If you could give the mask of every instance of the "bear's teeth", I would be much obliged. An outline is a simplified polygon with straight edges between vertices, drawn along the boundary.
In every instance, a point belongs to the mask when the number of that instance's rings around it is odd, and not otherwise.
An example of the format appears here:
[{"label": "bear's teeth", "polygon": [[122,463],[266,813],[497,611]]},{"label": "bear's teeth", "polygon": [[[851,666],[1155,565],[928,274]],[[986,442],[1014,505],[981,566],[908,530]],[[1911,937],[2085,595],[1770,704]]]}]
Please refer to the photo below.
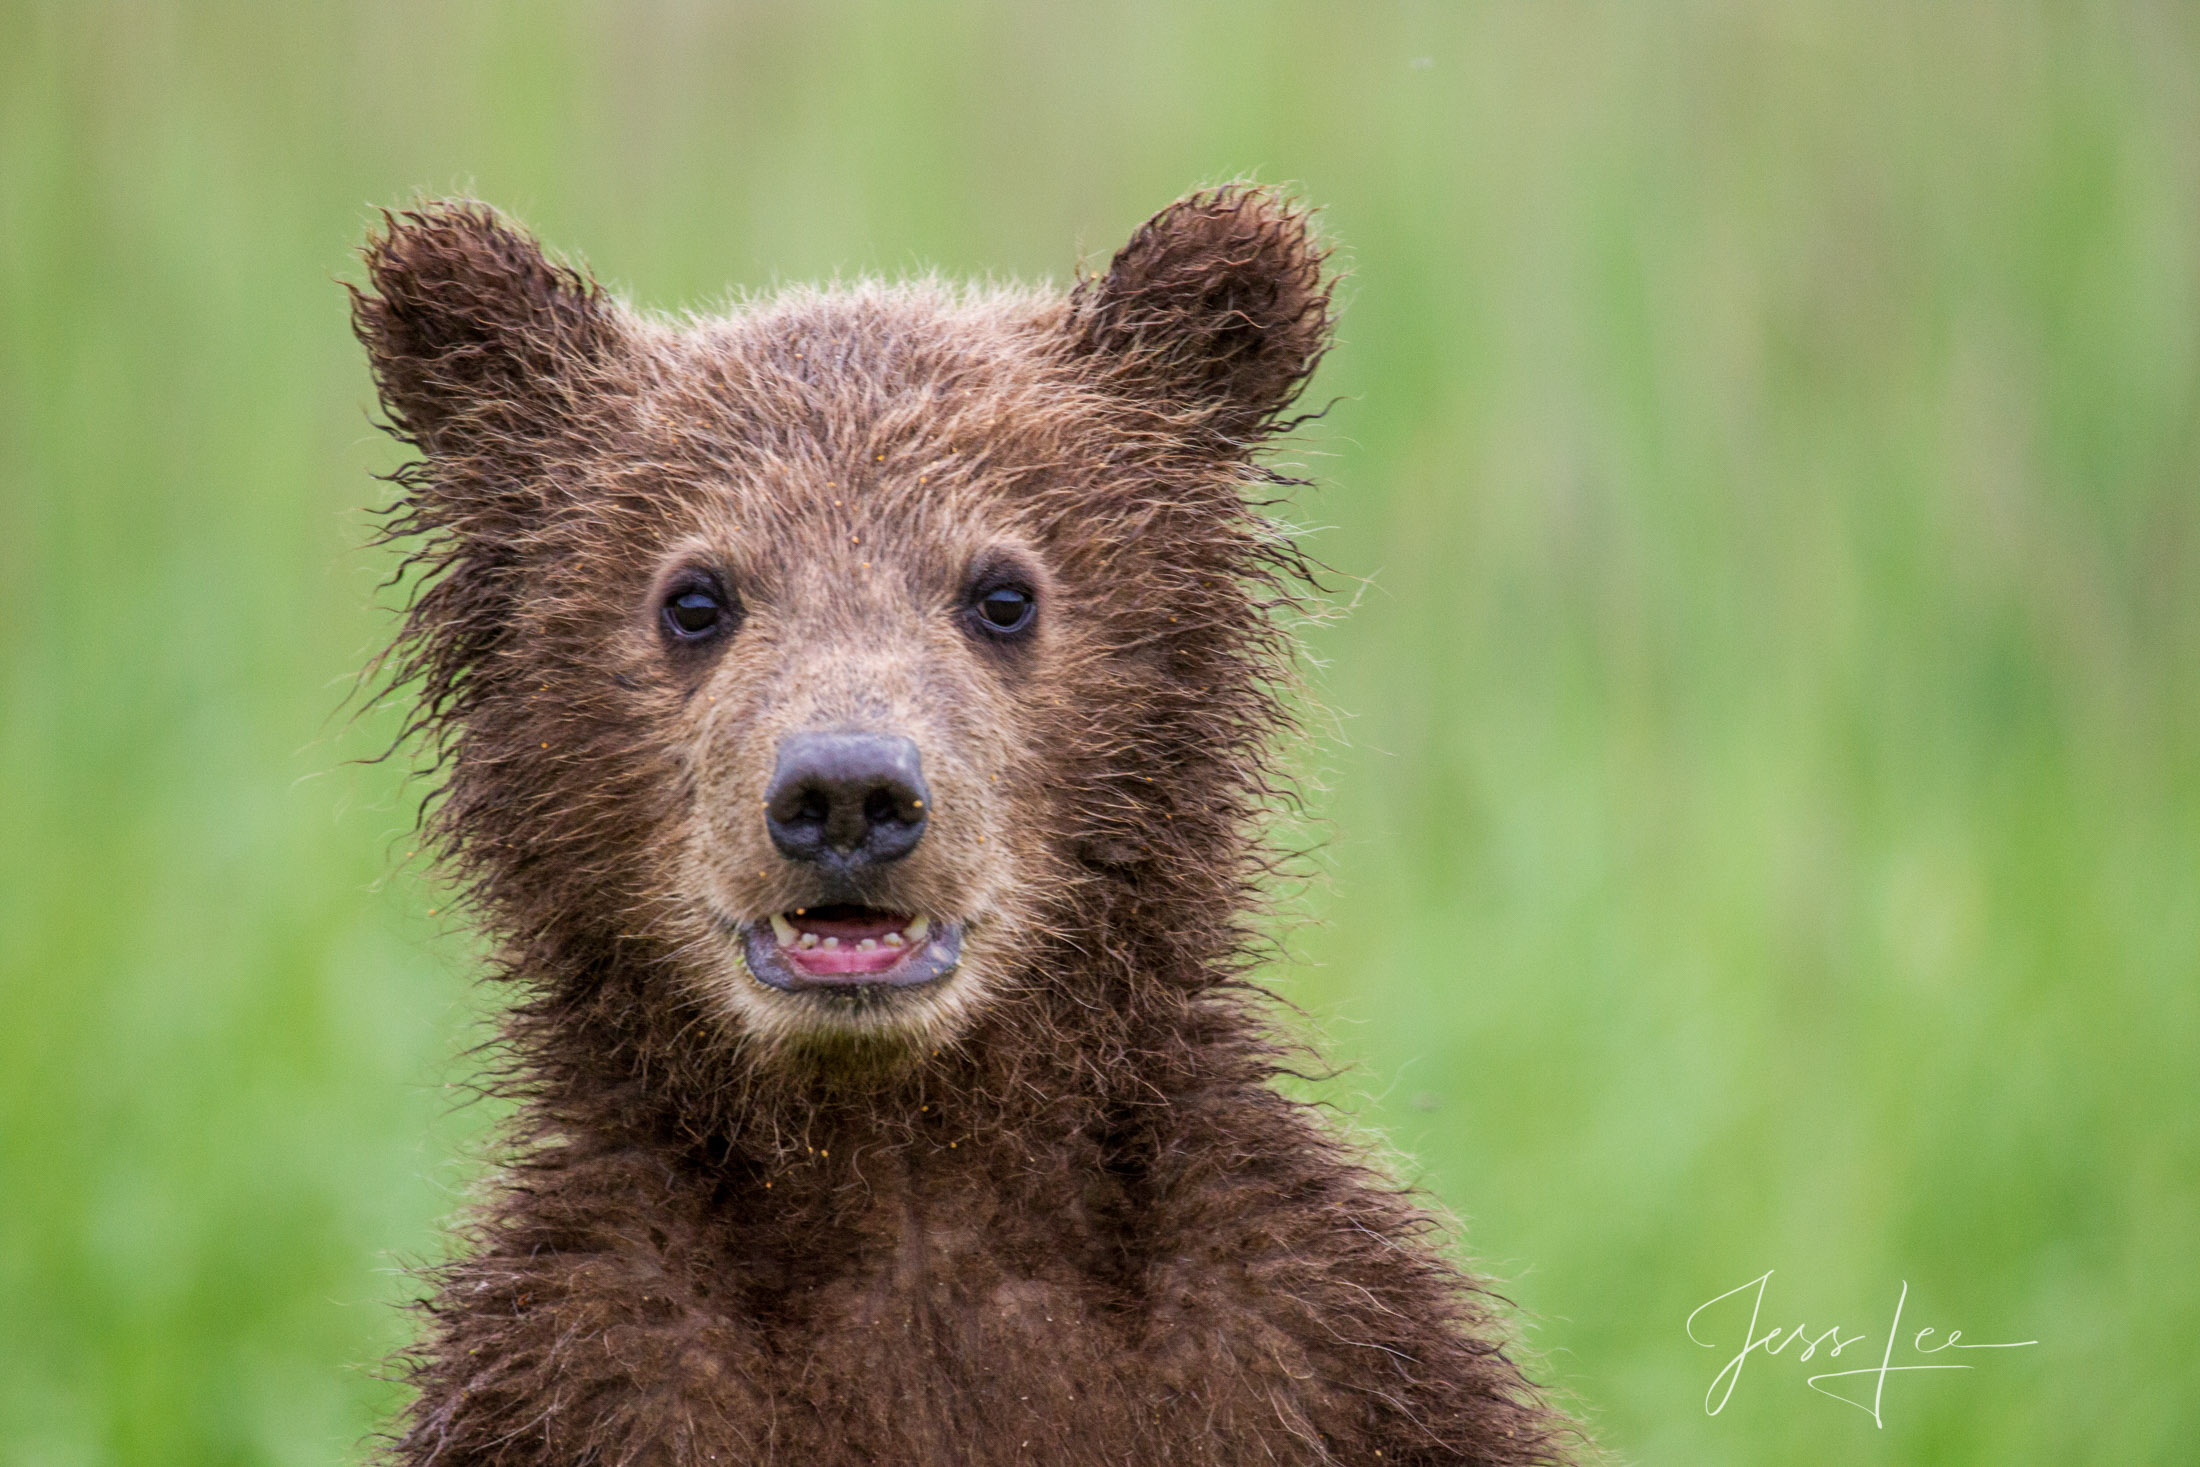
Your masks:
[{"label": "bear's teeth", "polygon": [[921,942],[928,935],[930,923],[927,917],[919,916],[909,923],[904,930],[905,938],[911,942]]},{"label": "bear's teeth", "polygon": [[775,936],[782,946],[792,945],[797,939],[797,932],[792,923],[780,914],[773,914],[770,919]]},{"label": "bear's teeth", "polygon": [[824,949],[831,950],[839,948],[839,939],[835,936],[827,936],[823,938],[821,945]]},{"label": "bear's teeth", "polygon": [[818,938],[816,934],[804,932],[796,945],[800,950],[811,950],[818,946]]},{"label": "bear's teeth", "polygon": [[905,945],[905,940],[901,932],[888,932],[882,940],[883,944],[890,948],[899,948]]},{"label": "bear's teeth", "polygon": [[865,938],[859,941],[857,945],[858,951],[877,951],[879,944],[875,939]]}]

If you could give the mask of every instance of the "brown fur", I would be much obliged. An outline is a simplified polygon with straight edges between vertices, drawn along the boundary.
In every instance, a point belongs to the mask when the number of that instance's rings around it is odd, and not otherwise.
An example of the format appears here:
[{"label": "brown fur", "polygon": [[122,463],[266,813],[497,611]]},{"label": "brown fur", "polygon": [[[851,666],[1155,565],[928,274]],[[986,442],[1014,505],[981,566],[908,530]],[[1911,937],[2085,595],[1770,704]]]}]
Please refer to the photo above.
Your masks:
[{"label": "brown fur", "polygon": [[[423,573],[391,666],[445,775],[431,823],[515,986],[505,1084],[520,1104],[511,1162],[441,1276],[411,1373],[420,1393],[392,1454],[409,1463],[1504,1463],[1560,1461],[1569,1438],[1503,1352],[1501,1325],[1419,1208],[1271,1081],[1281,1052],[1244,980],[1266,854],[1258,830],[1293,649],[1276,615],[1301,595],[1303,562],[1261,503],[1277,491],[1253,459],[1329,338],[1329,292],[1304,213],[1265,190],[1231,186],[1174,204],[1070,295],[921,283],[790,294],[679,327],[637,317],[479,204],[431,204],[390,218],[354,308],[394,430],[419,449],[389,524]],[[935,810],[925,842],[865,888],[873,904],[968,920],[963,968],[942,983],[866,1003],[779,992],[748,977],[724,925],[818,900],[810,878],[765,840],[758,798],[783,733],[891,726],[921,745]],[[654,618],[667,576],[704,562],[738,590],[746,619],[715,652],[669,647]],[[955,613],[972,565],[1007,556],[1026,568],[1043,617],[1021,650],[979,644]]]}]

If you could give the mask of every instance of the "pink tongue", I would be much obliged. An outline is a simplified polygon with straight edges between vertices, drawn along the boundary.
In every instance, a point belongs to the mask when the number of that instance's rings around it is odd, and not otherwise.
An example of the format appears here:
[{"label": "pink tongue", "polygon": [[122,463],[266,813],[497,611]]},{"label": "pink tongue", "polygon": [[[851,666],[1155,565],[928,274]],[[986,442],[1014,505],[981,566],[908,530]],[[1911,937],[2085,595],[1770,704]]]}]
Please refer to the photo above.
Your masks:
[{"label": "pink tongue", "polygon": [[880,947],[863,951],[850,945],[832,949],[818,948],[806,949],[782,947],[782,952],[789,962],[806,973],[816,976],[877,973],[892,967],[908,955],[909,947]]},{"label": "pink tongue", "polygon": [[901,930],[910,919],[900,914],[843,908],[826,915],[819,913],[789,914],[789,919],[799,932],[837,939],[837,946],[804,948],[782,944],[781,951],[788,961],[806,973],[816,976],[877,973],[893,967],[909,954],[910,947],[881,945],[869,950],[859,949],[858,943],[867,938],[876,941]]}]

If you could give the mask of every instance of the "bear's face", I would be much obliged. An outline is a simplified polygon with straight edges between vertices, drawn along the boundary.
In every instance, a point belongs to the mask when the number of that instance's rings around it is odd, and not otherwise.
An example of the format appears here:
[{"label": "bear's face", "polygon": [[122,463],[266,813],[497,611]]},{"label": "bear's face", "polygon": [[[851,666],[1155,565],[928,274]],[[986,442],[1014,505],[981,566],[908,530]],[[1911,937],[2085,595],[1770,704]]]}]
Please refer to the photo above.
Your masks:
[{"label": "bear's face", "polygon": [[1050,975],[1035,958],[1049,940],[1073,942],[1095,885],[1195,880],[1200,863],[1233,863],[1250,801],[1243,756],[1267,729],[1276,635],[1260,604],[1277,533],[1246,504],[1250,449],[1309,372],[1327,336],[1326,295],[1302,217],[1258,191],[1228,190],[1179,203],[1072,297],[916,285],[794,295],[680,330],[635,318],[480,208],[444,205],[404,216],[368,251],[375,293],[358,297],[358,320],[395,426],[421,448],[394,532],[424,536],[429,573],[402,643],[450,762],[438,827],[510,943],[563,968],[636,956],[661,967],[714,1023],[773,1049],[946,1043],[988,1004]]},{"label": "bear's face", "polygon": [[[629,712],[694,797],[658,807],[663,824],[644,839],[650,891],[673,894],[658,918],[713,1001],[752,1034],[779,1040],[826,1033],[946,1038],[972,1006],[1012,976],[1023,939],[1077,861],[1064,836],[1078,827],[1065,793],[1080,730],[1055,711],[1106,699],[1114,669],[1102,647],[1129,608],[1130,568],[1093,555],[1076,541],[1077,516],[1047,487],[1102,472],[1111,434],[1088,413],[1064,412],[1047,355],[1061,312],[1027,300],[962,303],[927,289],[795,302],[668,344],[673,362],[638,402],[638,422],[667,422],[731,449],[684,461],[673,441],[652,446],[642,499],[657,513],[597,636],[617,651]],[[601,583],[585,563],[586,526],[571,561],[582,583]],[[596,594],[581,583],[550,605]]]}]

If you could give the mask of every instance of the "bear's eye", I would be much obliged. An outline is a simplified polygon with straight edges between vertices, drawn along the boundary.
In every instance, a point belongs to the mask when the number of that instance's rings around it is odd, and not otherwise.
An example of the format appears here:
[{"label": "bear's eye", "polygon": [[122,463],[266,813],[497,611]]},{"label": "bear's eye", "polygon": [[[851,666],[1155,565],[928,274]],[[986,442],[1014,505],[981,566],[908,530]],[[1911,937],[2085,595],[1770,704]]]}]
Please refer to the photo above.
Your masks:
[{"label": "bear's eye", "polygon": [[674,589],[663,605],[662,618],[667,631],[677,640],[691,642],[708,638],[721,629],[728,619],[727,610],[719,594],[713,589],[691,584]]},{"label": "bear's eye", "polygon": [[983,592],[976,600],[974,608],[978,620],[984,630],[999,636],[1011,636],[1026,630],[1035,617],[1036,603],[1030,592],[1015,586],[997,586]]}]

